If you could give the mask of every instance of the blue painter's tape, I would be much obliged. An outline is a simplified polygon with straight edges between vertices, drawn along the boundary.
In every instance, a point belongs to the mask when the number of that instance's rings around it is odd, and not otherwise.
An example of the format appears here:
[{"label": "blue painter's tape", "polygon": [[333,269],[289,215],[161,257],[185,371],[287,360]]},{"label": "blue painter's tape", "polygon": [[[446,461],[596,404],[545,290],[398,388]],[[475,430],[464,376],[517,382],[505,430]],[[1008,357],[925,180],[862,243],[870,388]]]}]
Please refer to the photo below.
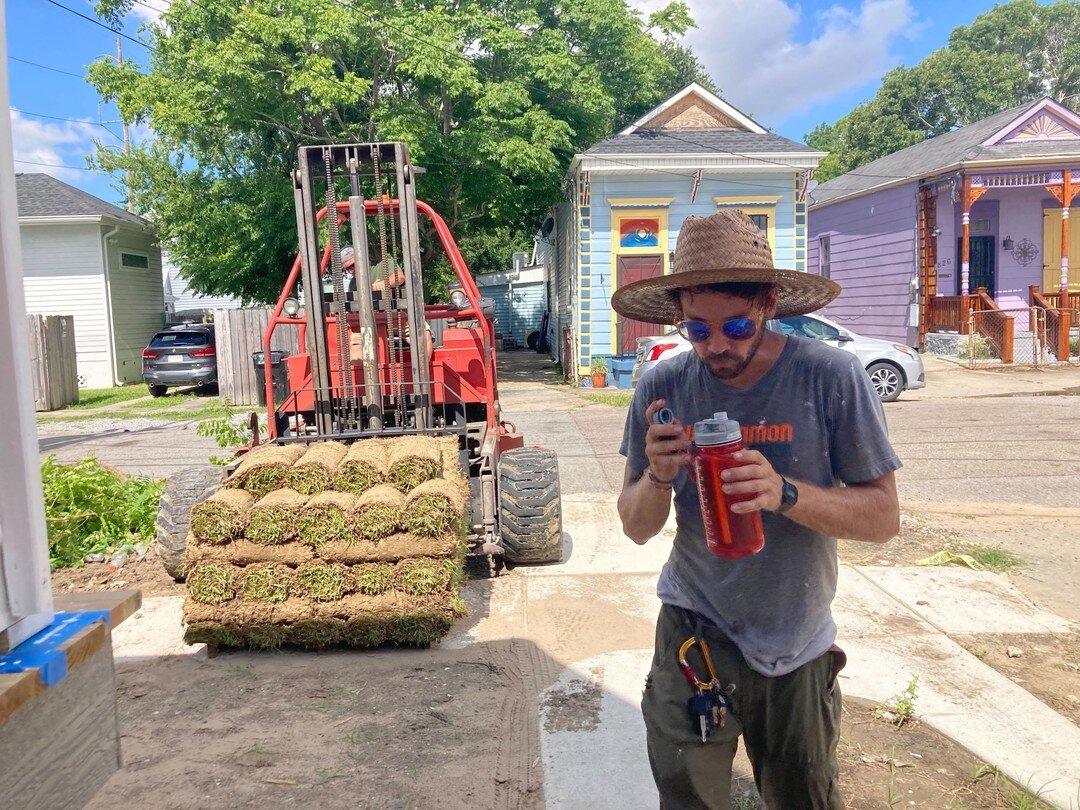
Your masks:
[{"label": "blue painter's tape", "polygon": [[57,684],[67,675],[67,658],[60,646],[83,629],[99,621],[109,625],[110,617],[108,611],[89,611],[78,613],[55,613],[52,624],[27,640],[8,653],[0,656],[0,673],[20,673],[30,669],[37,669],[42,682],[47,688]]}]

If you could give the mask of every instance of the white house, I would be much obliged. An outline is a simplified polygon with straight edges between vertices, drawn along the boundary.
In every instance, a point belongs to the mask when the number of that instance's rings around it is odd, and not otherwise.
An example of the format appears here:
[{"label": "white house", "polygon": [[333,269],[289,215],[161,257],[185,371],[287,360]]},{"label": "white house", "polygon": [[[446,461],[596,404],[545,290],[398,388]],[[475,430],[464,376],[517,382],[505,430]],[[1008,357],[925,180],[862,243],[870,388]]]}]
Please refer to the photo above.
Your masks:
[{"label": "white house", "polygon": [[16,176],[26,307],[29,314],[74,315],[78,379],[81,387],[105,387],[141,381],[141,352],[154,333],[164,325],[164,307],[161,252],[153,228],[149,221],[47,175],[35,173]]},{"label": "white house", "polygon": [[167,319],[172,322],[185,318],[197,317],[201,312],[203,316],[209,311],[215,309],[237,309],[243,307],[243,303],[237,298],[230,296],[209,296],[197,293],[189,287],[188,281],[180,273],[178,268],[171,263],[167,252],[162,252],[162,277],[164,286],[165,304]]}]

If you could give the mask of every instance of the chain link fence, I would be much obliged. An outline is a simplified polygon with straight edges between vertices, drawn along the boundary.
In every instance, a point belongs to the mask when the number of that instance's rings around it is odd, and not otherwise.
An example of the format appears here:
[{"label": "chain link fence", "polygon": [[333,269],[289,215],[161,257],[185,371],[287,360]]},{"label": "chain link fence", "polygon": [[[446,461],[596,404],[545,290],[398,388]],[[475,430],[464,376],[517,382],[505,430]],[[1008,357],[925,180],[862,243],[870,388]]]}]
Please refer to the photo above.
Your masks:
[{"label": "chain link fence", "polygon": [[961,343],[960,356],[971,369],[1003,365],[1021,365],[1034,367],[1071,364],[1080,365],[1080,337],[1075,310],[1038,307],[970,312],[966,347]]}]

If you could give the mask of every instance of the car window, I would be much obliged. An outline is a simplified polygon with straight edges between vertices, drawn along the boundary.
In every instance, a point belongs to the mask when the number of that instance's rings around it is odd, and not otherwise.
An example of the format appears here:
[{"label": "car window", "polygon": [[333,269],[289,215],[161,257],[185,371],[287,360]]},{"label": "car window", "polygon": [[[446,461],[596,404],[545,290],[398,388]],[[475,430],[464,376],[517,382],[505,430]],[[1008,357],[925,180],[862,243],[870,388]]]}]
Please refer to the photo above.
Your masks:
[{"label": "car window", "polygon": [[188,331],[186,332],[167,332],[157,333],[152,340],[149,347],[154,348],[183,347],[206,346],[209,342],[209,333],[205,331]]},{"label": "car window", "polygon": [[819,320],[805,316],[793,316],[780,319],[780,328],[782,333],[820,340],[838,340],[840,335],[839,330]]}]

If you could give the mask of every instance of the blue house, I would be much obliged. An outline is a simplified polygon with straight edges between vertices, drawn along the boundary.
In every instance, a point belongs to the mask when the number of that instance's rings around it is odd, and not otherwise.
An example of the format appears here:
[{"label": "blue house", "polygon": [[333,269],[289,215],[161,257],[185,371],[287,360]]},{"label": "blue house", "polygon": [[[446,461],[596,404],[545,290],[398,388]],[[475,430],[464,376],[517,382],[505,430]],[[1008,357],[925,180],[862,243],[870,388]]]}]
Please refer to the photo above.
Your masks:
[{"label": "blue house", "polygon": [[691,84],[614,136],[575,156],[568,172],[568,200],[556,213],[556,267],[549,294],[554,341],[565,369],[585,378],[595,357],[618,358],[634,358],[638,337],[657,334],[664,327],[620,318],[609,305],[613,291],[623,284],[670,272],[670,252],[674,249],[683,220],[692,215],[707,216],[723,208],[736,208],[750,215],[767,235],[778,267],[803,271],[807,268],[807,189],[814,169],[826,154],[770,132],[747,115],[699,85]]}]

